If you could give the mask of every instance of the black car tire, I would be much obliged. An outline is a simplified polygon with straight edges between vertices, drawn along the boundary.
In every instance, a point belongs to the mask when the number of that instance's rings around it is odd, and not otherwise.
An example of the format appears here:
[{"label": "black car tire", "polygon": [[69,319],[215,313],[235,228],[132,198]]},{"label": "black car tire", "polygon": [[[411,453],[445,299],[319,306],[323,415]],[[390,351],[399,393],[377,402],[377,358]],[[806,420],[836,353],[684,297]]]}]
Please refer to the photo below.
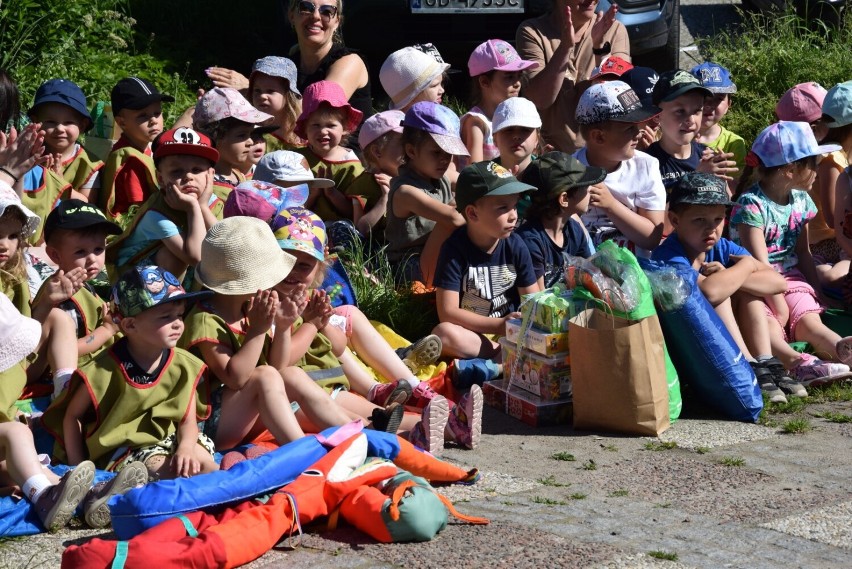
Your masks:
[{"label": "black car tire", "polygon": [[672,18],[672,24],[669,29],[668,37],[666,45],[657,49],[634,57],[634,64],[646,66],[653,68],[659,73],[679,68],[681,27],[680,8],[680,0],[673,0],[674,4]]}]

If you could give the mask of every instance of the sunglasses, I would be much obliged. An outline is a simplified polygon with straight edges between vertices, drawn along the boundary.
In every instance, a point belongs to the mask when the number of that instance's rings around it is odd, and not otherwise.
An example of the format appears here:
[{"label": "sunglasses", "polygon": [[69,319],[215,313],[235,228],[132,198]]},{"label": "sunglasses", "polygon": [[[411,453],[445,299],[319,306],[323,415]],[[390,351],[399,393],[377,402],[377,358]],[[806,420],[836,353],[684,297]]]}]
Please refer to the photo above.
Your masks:
[{"label": "sunglasses", "polygon": [[318,6],[312,2],[304,0],[299,2],[298,3],[298,10],[301,15],[312,15],[316,12],[319,12],[320,17],[327,22],[336,16],[338,12],[338,8],[336,6],[328,5],[322,5]]}]

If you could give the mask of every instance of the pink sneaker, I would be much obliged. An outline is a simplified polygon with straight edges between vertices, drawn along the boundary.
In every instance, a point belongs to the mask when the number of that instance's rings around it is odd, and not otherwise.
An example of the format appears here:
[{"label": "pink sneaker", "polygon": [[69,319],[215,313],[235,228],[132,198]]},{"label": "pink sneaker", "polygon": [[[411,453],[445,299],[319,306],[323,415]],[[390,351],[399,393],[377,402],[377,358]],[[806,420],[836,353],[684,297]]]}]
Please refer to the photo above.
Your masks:
[{"label": "pink sneaker", "polygon": [[390,383],[379,383],[373,386],[369,391],[367,399],[371,402],[380,407],[387,407],[392,403],[398,403],[403,406],[412,396],[412,389],[408,381],[404,379],[400,379]]},{"label": "pink sneaker", "polygon": [[409,440],[412,444],[436,456],[440,455],[444,447],[444,432],[447,425],[449,413],[449,403],[444,397],[437,395],[423,408],[421,421],[410,430]]},{"label": "pink sneaker", "polygon": [[810,354],[802,354],[802,363],[790,370],[790,375],[802,385],[806,388],[830,384],[839,381],[852,377],[852,373],[848,365],[840,363],[823,361]]},{"label": "pink sneaker", "polygon": [[469,449],[477,449],[481,436],[481,430],[483,407],[483,396],[481,388],[474,384],[468,393],[463,396],[454,407],[450,413],[447,426],[453,441]]},{"label": "pink sneaker", "polygon": [[429,385],[427,382],[421,381],[413,390],[412,394],[407,405],[419,408],[423,408],[434,398],[439,396]]}]

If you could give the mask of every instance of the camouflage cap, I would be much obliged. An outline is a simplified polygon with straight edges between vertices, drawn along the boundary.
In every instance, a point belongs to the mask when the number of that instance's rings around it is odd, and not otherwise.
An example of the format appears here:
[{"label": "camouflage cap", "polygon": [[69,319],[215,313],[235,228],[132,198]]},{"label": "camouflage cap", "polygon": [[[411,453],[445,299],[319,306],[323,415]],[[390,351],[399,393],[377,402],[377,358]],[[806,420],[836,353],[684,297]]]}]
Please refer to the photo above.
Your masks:
[{"label": "camouflage cap", "polygon": [[662,73],[654,87],[652,94],[652,100],[654,105],[658,105],[662,102],[670,102],[687,93],[693,91],[701,92],[704,96],[712,95],[711,91],[702,85],[698,78],[686,71],[678,69]]},{"label": "camouflage cap", "polygon": [[554,197],[572,188],[587,186],[599,183],[605,179],[607,174],[606,170],[592,166],[586,166],[574,157],[568,154],[557,151],[552,151],[544,154],[537,159],[532,161],[522,174],[520,180],[535,187],[536,191],[531,196],[534,201],[543,201],[549,198]]},{"label": "camouflage cap", "polygon": [[700,205],[734,205],[729,197],[725,181],[714,175],[701,172],[689,172],[680,178],[671,191],[669,202],[669,208],[679,204]]}]

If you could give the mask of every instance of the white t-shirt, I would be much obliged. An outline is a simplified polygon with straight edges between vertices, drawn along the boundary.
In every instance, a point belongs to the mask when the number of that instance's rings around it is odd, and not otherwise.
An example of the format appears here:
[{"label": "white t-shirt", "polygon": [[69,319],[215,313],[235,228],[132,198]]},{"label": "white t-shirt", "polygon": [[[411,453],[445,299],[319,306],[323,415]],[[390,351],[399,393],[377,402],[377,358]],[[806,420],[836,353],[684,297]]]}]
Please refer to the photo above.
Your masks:
[{"label": "white t-shirt", "polygon": [[[608,174],[604,181],[614,198],[635,212],[640,208],[652,211],[664,211],[666,207],[666,196],[657,159],[641,151],[636,151],[633,158],[623,162],[615,171]],[[604,211],[595,207],[590,207],[588,212],[580,216],[596,245],[614,234],[620,233]],[[586,148],[582,148],[573,155],[584,165],[589,165],[586,155]]]}]

